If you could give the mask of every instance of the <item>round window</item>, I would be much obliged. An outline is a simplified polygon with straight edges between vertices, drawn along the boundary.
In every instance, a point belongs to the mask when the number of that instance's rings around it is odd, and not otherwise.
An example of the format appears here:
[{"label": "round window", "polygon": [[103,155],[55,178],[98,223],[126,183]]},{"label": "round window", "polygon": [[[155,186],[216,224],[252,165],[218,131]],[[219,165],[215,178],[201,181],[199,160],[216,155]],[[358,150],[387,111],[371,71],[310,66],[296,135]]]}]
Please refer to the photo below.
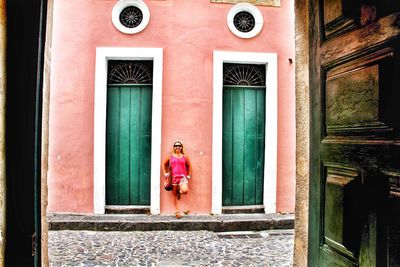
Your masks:
[{"label": "round window", "polygon": [[143,17],[143,15],[142,11],[138,8],[134,6],[130,6],[125,8],[124,8],[120,14],[119,18],[122,25],[128,28],[134,28],[138,26],[139,26],[142,21]]},{"label": "round window", "polygon": [[261,31],[263,24],[263,18],[261,12],[254,6],[250,4],[244,3],[233,6],[229,12],[227,17],[227,21],[228,27],[232,33],[241,38],[251,38],[257,35]]},{"label": "round window", "polygon": [[114,7],[112,11],[112,21],[115,27],[120,31],[127,34],[134,34],[140,32],[148,25],[150,17],[150,13],[148,8],[146,4],[141,0],[120,0]]},{"label": "round window", "polygon": [[233,21],[234,25],[238,31],[243,32],[249,32],[254,29],[255,25],[255,20],[252,14],[248,12],[244,11],[237,13],[234,17]]}]

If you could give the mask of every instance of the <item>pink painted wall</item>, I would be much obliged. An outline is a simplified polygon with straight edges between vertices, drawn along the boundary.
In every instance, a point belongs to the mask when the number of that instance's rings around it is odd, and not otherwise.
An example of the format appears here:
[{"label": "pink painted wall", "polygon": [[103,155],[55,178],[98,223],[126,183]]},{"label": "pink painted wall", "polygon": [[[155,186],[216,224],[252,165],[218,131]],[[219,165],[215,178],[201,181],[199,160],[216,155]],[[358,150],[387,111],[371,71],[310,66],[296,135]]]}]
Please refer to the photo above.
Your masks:
[{"label": "pink painted wall", "polygon": [[[279,212],[294,212],[295,162],[295,109],[294,64],[290,64],[288,58],[294,59],[294,22],[293,0],[283,1],[280,8],[258,6],[264,17],[264,27],[258,36],[249,40],[238,38],[229,31],[226,22],[226,16],[233,4],[212,4],[207,0],[145,0],[151,12],[150,23],[143,32],[133,35],[127,35],[118,31],[111,22],[111,12],[116,0],[56,0],[54,4],[54,25],[51,70],[51,77],[49,171],[49,201],[48,212],[61,212],[93,213],[93,135],[95,62],[96,47],[157,47],[164,48],[162,126],[162,156],[165,157],[170,149],[172,140],[178,138],[184,140],[186,152],[191,158],[194,169],[189,194],[183,197],[181,209],[188,209],[196,213],[209,213],[211,209],[212,136],[213,50],[230,51],[278,53],[278,161],[277,208]],[[161,213],[169,213],[174,211],[171,194],[161,189]]]}]

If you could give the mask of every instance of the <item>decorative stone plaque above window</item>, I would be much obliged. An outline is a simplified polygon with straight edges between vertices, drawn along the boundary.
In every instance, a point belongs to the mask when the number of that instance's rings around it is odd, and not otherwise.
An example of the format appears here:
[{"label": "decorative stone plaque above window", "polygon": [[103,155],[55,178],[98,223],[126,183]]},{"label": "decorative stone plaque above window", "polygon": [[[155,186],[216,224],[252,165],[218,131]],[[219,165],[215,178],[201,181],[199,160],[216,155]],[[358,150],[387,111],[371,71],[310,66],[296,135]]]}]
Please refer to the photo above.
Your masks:
[{"label": "decorative stone plaque above window", "polygon": [[282,1],[280,0],[240,0],[210,0],[211,3],[227,3],[231,4],[244,3],[249,3],[254,5],[267,6],[279,7],[281,6],[280,2]]},{"label": "decorative stone plaque above window", "polygon": [[112,12],[112,21],[114,26],[120,31],[127,34],[134,34],[142,31],[148,25],[150,18],[150,13],[148,8],[146,4],[141,0],[120,0],[114,5]]},{"label": "decorative stone plaque above window", "polygon": [[227,21],[228,27],[233,34],[241,38],[251,38],[257,35],[261,30],[263,26],[263,18],[261,12],[254,6],[250,4],[246,3],[237,4],[231,8],[227,16]]}]

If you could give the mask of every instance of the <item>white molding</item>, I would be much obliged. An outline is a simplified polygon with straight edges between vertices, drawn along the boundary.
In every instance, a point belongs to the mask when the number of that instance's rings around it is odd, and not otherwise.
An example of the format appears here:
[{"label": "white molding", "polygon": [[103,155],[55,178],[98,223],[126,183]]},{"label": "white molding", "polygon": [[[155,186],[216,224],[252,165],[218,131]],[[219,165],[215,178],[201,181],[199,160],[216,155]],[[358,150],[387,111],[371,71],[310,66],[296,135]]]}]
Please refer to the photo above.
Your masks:
[{"label": "white molding", "polygon": [[278,76],[277,71],[277,53],[271,53],[233,52],[223,51],[214,51],[213,57],[213,129],[212,152],[212,214],[221,214],[222,210],[222,140],[223,110],[222,104],[223,96],[223,63],[266,64],[266,98],[265,105],[266,109],[265,134],[264,192],[263,201],[265,213],[276,213],[276,195],[277,173],[277,117],[278,113],[277,108],[277,93],[278,85],[277,80]]},{"label": "white molding", "polygon": [[[150,12],[148,6],[141,0],[121,0],[117,2],[113,8],[111,16],[113,24],[118,30],[126,34],[134,34],[140,32],[145,29],[149,22],[150,18]],[[121,23],[119,18],[120,14],[123,10],[124,9],[130,6],[134,6],[138,8],[142,11],[143,16],[142,21],[137,27],[131,28],[126,27],[122,24]]]},{"label": "white molding", "polygon": [[106,152],[106,120],[107,88],[107,64],[108,60],[153,60],[153,85],[152,108],[152,139],[151,143],[152,147],[151,154],[151,200],[150,209],[152,214],[160,214],[160,177],[161,151],[161,122],[162,116],[161,112],[162,102],[162,84],[163,48],[135,48],[97,47],[96,52],[95,87],[94,120],[94,214],[104,214],[105,210],[105,202]]},{"label": "white molding", "polygon": [[[263,18],[262,14],[258,8],[251,4],[247,3],[239,3],[232,7],[228,13],[227,18],[227,23],[228,27],[233,34],[241,38],[251,38],[256,36],[261,30],[263,26]],[[253,29],[251,31],[247,32],[242,32],[238,30],[235,26],[233,21],[236,14],[243,11],[250,13],[254,17],[255,21],[255,25]]]}]

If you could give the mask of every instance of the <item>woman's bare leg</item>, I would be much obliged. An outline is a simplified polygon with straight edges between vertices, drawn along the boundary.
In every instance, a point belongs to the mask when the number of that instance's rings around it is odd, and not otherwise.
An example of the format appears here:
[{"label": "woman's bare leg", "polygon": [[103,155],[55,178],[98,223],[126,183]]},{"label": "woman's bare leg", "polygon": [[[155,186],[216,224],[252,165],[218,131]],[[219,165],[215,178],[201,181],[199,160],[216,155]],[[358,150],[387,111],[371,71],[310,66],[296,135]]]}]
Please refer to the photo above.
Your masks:
[{"label": "woman's bare leg", "polygon": [[174,205],[176,218],[181,218],[181,215],[179,209],[179,205],[178,205],[180,197],[179,186],[180,185],[173,185],[173,189],[172,192],[173,190]]}]

